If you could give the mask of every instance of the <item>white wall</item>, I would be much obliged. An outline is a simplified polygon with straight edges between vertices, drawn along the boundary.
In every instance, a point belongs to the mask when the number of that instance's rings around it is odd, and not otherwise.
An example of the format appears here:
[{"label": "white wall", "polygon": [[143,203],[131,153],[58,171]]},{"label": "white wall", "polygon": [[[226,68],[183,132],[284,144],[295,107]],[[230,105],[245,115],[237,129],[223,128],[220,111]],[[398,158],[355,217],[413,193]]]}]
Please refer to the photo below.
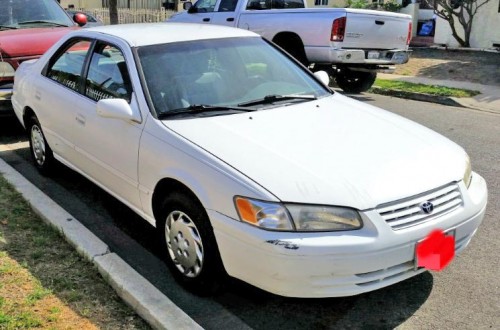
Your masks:
[{"label": "white wall", "polygon": [[[499,0],[490,0],[489,3],[480,8],[478,12],[474,18],[470,42],[472,48],[492,48],[492,43],[500,44],[500,25]],[[458,47],[459,45],[457,41],[452,37],[451,30],[448,22],[438,17],[437,22],[434,43],[439,44],[444,44],[450,47]],[[455,25],[460,36],[463,37],[463,31],[460,24],[456,21]]]}]

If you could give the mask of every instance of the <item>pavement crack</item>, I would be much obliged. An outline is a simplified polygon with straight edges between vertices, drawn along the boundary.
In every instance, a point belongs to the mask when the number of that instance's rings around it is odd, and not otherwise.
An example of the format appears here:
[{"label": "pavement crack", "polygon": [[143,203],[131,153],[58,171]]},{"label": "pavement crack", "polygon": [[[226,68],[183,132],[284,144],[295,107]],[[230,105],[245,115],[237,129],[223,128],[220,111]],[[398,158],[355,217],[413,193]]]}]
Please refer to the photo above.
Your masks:
[{"label": "pavement crack", "polygon": [[94,258],[99,257],[105,256],[112,253],[110,249],[109,250],[109,246],[104,253],[94,255]]}]

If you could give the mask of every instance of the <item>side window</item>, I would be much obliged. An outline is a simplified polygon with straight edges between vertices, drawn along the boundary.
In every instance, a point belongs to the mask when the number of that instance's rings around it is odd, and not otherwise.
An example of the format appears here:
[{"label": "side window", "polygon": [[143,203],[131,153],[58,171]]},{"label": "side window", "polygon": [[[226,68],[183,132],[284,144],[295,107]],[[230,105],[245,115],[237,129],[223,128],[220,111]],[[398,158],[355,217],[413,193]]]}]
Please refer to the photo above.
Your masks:
[{"label": "side window", "polygon": [[217,0],[200,0],[195,3],[194,7],[196,7],[198,13],[213,12],[216,4]]},{"label": "side window", "polygon": [[104,44],[98,44],[95,49],[91,59],[87,76],[85,90],[85,95],[96,101],[109,98],[121,98],[130,102],[132,90],[127,67],[122,52],[115,46]]},{"label": "side window", "polygon": [[[247,10],[252,10],[275,9],[279,9],[300,8],[305,8],[303,0],[250,0],[247,5]],[[329,0],[322,0],[327,1]],[[316,5],[316,0],[315,3]]]},{"label": "side window", "polygon": [[234,12],[236,8],[238,1],[239,0],[221,0],[218,11],[221,12]]},{"label": "side window", "polygon": [[62,53],[58,53],[50,62],[51,63],[47,71],[47,77],[73,90],[78,91],[81,83],[81,77],[82,69],[85,59],[90,47],[91,42],[86,40],[76,40],[68,45],[66,49]]}]

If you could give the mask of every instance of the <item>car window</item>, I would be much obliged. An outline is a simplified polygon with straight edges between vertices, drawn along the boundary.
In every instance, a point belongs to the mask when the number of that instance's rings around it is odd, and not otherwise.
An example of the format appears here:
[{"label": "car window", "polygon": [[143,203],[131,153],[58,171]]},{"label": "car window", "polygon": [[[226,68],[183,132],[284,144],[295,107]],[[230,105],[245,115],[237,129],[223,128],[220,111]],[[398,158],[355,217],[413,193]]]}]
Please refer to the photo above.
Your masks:
[{"label": "car window", "polygon": [[55,24],[73,26],[75,22],[73,22],[55,0],[39,0],[35,1],[29,0],[0,0],[0,25],[6,25],[21,28],[28,28],[42,26],[52,26]]},{"label": "car window", "polygon": [[95,49],[92,55],[86,80],[85,95],[96,101],[109,98],[121,98],[130,101],[132,91],[127,66],[122,53],[117,47],[106,44],[98,44]]},{"label": "car window", "polygon": [[58,53],[50,62],[53,65],[50,65],[47,71],[47,77],[73,90],[78,91],[81,84],[81,76],[83,65],[91,44],[91,42],[87,40],[74,40],[65,48],[63,52]]},{"label": "car window", "polygon": [[218,10],[220,12],[234,12],[236,8],[238,1],[239,0],[221,0]]},{"label": "car window", "polygon": [[202,40],[155,45],[140,47],[138,51],[149,95],[156,113],[160,114],[193,105],[232,106],[251,101],[271,95],[305,95],[319,98],[331,94],[302,68],[298,66],[277,49],[259,37],[247,38],[230,38]]}]

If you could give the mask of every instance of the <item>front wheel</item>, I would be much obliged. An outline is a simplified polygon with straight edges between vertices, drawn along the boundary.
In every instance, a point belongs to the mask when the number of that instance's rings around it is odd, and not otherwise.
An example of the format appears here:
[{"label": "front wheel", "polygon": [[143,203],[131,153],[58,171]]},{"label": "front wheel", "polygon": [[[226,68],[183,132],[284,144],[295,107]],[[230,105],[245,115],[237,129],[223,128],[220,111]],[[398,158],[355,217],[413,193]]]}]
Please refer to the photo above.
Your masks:
[{"label": "front wheel", "polygon": [[178,282],[186,288],[194,293],[201,295],[213,294],[219,290],[223,280],[226,276],[222,263],[213,231],[208,216],[200,203],[189,194],[173,192],[164,201],[158,227],[162,251],[165,261]]},{"label": "front wheel", "polygon": [[347,93],[360,93],[369,90],[374,83],[376,78],[376,72],[370,71],[357,71],[346,69],[338,73],[335,78],[337,84],[341,89]]},{"label": "front wheel", "polygon": [[56,162],[54,158],[53,153],[45,138],[39,121],[37,117],[33,115],[29,120],[27,125],[29,137],[29,141],[31,154],[34,164],[38,170],[41,174],[46,175],[50,174],[54,169]]}]

